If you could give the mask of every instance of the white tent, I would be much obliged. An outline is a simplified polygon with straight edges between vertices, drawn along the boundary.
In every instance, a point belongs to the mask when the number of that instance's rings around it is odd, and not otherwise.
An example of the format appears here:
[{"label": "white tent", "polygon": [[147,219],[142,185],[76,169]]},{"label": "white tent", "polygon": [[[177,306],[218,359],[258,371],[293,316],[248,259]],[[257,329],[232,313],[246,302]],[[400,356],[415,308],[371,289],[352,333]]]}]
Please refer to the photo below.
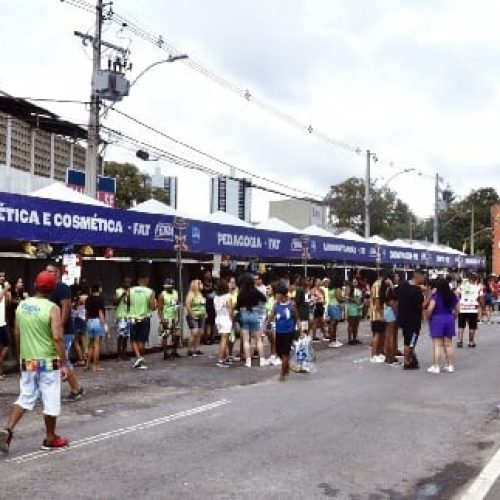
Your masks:
[{"label": "white tent", "polygon": [[298,229],[275,217],[272,217],[260,223],[255,227],[258,229],[281,232],[294,233],[299,233],[303,232]]},{"label": "white tent", "polygon": [[310,235],[311,236],[331,237],[335,236],[332,233],[327,230],[315,225],[311,225],[302,230],[302,234]]},{"label": "white tent", "polygon": [[364,242],[366,241],[363,237],[352,231],[348,230],[345,231],[334,236],[341,239],[345,239],[347,240]]},{"label": "white tent", "polygon": [[390,244],[392,243],[377,235],[373,235],[375,236],[371,236],[368,240],[369,242],[374,243],[380,245],[392,245]]},{"label": "white tent", "polygon": [[70,188],[59,182],[56,182],[47,186],[29,193],[30,196],[67,202],[77,203],[87,205],[91,205],[107,207],[107,205],[91,197]]},{"label": "white tent", "polygon": [[199,217],[192,217],[193,219],[202,220],[208,222],[241,227],[247,227],[249,228],[253,226],[246,222],[231,214],[221,211],[217,211],[201,218]]},{"label": "white tent", "polygon": [[155,199],[149,199],[129,209],[129,210],[139,212],[162,215],[178,216],[182,216],[176,209],[161,202]]}]

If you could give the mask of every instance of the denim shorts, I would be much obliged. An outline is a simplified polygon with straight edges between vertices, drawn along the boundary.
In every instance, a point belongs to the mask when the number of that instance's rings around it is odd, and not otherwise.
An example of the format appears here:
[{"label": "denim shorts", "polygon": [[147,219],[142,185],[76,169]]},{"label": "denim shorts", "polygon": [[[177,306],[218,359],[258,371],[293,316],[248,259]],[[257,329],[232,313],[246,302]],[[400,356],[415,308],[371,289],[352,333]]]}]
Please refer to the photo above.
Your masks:
[{"label": "denim shorts", "polygon": [[69,369],[73,369],[73,366],[70,359],[70,355],[74,340],[74,335],[69,335],[65,334],[64,336],[64,340],[65,356],[67,365]]},{"label": "denim shorts", "polygon": [[131,324],[129,320],[121,318],[116,320],[116,334],[122,337],[129,337],[130,335]]},{"label": "denim shorts", "polygon": [[105,337],[105,331],[100,319],[96,318],[92,318],[87,321],[87,333],[90,339],[101,338]]},{"label": "denim shorts", "polygon": [[387,324],[388,323],[396,322],[396,316],[394,311],[392,307],[386,307],[384,313],[384,320]]},{"label": "denim shorts", "polygon": [[240,317],[239,321],[240,325],[242,331],[246,331],[250,333],[256,333],[260,331],[262,326],[261,317],[259,314],[251,310],[244,308],[240,310]]},{"label": "denim shorts", "polygon": [[340,321],[342,317],[342,310],[340,306],[338,305],[330,305],[329,304],[327,312],[329,321],[330,320]]},{"label": "denim shorts", "polygon": [[41,399],[43,404],[43,414],[50,416],[57,417],[60,415],[61,397],[61,377],[59,369],[45,372],[37,372],[21,371],[20,394],[15,404],[25,410],[32,411],[37,403],[38,399]]},{"label": "denim shorts", "polygon": [[204,328],[205,322],[205,318],[203,317],[196,318],[189,315],[187,315],[186,320],[189,329],[192,330],[201,330]]}]

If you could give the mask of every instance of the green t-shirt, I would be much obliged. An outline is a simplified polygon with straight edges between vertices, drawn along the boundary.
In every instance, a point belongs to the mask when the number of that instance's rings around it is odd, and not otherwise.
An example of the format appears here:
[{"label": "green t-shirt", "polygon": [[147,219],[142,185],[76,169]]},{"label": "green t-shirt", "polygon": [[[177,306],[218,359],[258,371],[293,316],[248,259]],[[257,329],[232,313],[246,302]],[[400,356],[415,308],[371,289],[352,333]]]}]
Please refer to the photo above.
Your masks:
[{"label": "green t-shirt", "polygon": [[338,306],[339,304],[339,302],[337,298],[337,290],[335,289],[328,289],[328,304],[331,306]]},{"label": "green t-shirt", "polygon": [[[121,300],[116,308],[116,311],[115,315],[116,319],[123,319],[127,318],[128,314],[128,305],[126,302],[125,298]],[[125,289],[123,288],[118,288],[115,292],[115,296],[117,299],[121,297],[125,291]]]},{"label": "green t-shirt", "polygon": [[198,295],[193,295],[191,306],[192,313],[194,318],[200,318],[206,316],[206,301],[202,294],[196,294]]},{"label": "green t-shirt", "polygon": [[268,297],[267,299],[265,309],[266,307],[266,312],[268,316],[272,313],[274,306],[275,302],[275,298],[273,297]]},{"label": "green t-shirt", "polygon": [[19,325],[20,337],[20,358],[23,360],[44,360],[49,363],[53,360],[58,358],[52,334],[50,312],[54,304],[47,299],[38,297],[33,297],[25,300],[20,303],[16,310],[16,320]]},{"label": "green t-shirt", "polygon": [[175,289],[170,292],[164,290],[161,295],[163,299],[163,316],[165,320],[173,320],[177,318],[177,314],[176,307],[178,303],[178,293]]},{"label": "green t-shirt", "polygon": [[353,293],[353,298],[347,298],[347,306],[346,308],[347,316],[358,317],[362,316],[362,300],[363,294],[362,296],[362,291],[356,288]]},{"label": "green t-shirt", "polygon": [[151,312],[150,303],[151,296],[154,294],[153,290],[148,287],[140,286],[135,286],[130,289],[130,309],[129,307],[128,317],[137,319],[146,317],[150,316]]}]

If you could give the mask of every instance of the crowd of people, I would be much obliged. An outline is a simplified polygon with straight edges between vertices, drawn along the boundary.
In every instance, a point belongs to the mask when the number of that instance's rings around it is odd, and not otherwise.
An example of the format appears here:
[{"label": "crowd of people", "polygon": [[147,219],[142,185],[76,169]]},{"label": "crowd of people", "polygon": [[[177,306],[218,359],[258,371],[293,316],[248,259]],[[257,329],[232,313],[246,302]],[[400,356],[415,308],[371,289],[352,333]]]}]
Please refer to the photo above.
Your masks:
[{"label": "crowd of people", "polygon": [[[43,399],[46,428],[45,449],[67,446],[68,442],[55,434],[55,419],[59,415],[61,380],[68,383],[70,390],[66,401],[77,401],[85,394],[72,365],[72,352],[76,357],[75,364],[93,372],[101,371],[100,350],[102,339],[114,330],[117,337],[117,361],[129,359],[129,341],[133,359],[133,370],[146,370],[146,348],[151,340],[151,317],[157,311],[164,359],[180,357],[179,350],[184,347],[181,324],[185,317],[189,333],[187,340],[187,357],[202,356],[201,344],[219,341],[216,367],[227,368],[239,362],[248,367],[280,366],[280,380],[285,381],[289,374],[294,342],[300,339],[308,343],[327,342],[328,347],[336,349],[343,347],[341,336],[348,346],[362,344],[358,334],[361,321],[368,317],[372,332],[370,362],[416,370],[419,366],[416,349],[423,321],[428,320],[433,346],[433,360],[427,372],[435,375],[443,371],[451,373],[455,370],[453,339],[458,333],[457,348],[464,348],[464,331],[468,328],[468,348],[476,347],[476,331],[480,318],[490,319],[493,307],[499,296],[499,279],[492,277],[481,283],[474,273],[461,280],[443,276],[428,276],[422,270],[415,270],[410,280],[400,280],[400,276],[384,269],[371,285],[357,272],[348,282],[338,278],[313,278],[301,276],[271,279],[258,273],[245,273],[238,277],[228,276],[214,279],[208,270],[200,279],[192,279],[183,304],[173,279],[167,277],[159,294],[149,287],[149,273],[139,273],[136,284],[127,276],[114,293],[115,320],[113,329],[109,325],[100,282],[89,286],[85,280],[71,287],[62,282],[60,268],[52,263],[35,279],[35,296],[29,297],[19,279],[12,289],[0,270],[0,374],[3,378],[3,361],[12,343],[18,351],[21,370],[20,395],[14,406],[6,430],[0,433],[0,449],[8,450],[14,428],[26,410],[32,410],[39,396]],[[403,351],[399,350],[399,329],[402,333]],[[344,336],[340,324],[346,324]],[[444,352],[445,365],[440,364]],[[12,340],[9,335],[9,330],[15,334]]]}]

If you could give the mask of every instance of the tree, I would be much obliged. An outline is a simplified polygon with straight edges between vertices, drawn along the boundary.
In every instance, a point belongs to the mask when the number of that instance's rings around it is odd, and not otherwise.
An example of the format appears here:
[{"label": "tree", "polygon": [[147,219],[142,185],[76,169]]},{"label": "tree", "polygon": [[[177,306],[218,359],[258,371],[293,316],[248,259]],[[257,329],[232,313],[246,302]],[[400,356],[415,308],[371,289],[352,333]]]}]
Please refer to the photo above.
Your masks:
[{"label": "tree", "polygon": [[116,178],[117,183],[116,204],[117,208],[130,208],[135,202],[140,203],[149,199],[153,198],[166,204],[170,203],[166,192],[160,188],[151,188],[151,179],[148,174],[140,172],[138,168],[133,164],[129,163],[109,162],[105,162],[104,167],[104,174],[108,176]]},{"label": "tree", "polygon": [[[372,183],[370,211],[372,234],[376,234],[388,239],[394,239],[400,237],[409,237],[410,220],[414,220],[414,216],[406,203],[399,199],[395,193],[386,187],[378,188]],[[364,227],[364,180],[354,177],[332,187],[326,197],[326,201],[330,207],[330,222],[342,228],[349,228],[362,235]]]}]

